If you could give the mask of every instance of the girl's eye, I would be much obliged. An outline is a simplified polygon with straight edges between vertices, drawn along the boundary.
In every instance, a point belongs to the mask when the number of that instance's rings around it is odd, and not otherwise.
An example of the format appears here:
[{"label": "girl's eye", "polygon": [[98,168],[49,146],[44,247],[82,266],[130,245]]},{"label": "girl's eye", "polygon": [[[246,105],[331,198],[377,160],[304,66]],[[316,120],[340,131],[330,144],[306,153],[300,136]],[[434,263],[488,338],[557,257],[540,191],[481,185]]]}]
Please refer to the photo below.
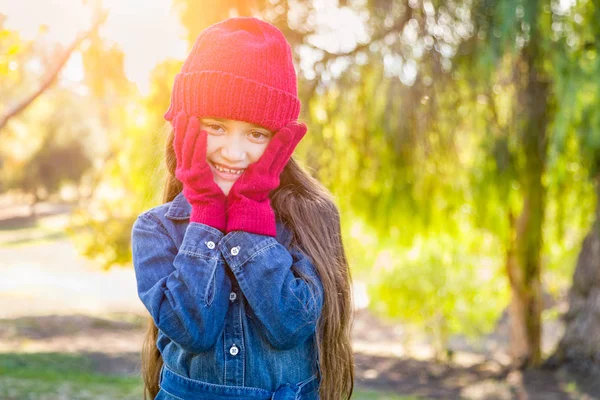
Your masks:
[{"label": "girl's eye", "polygon": [[252,135],[253,138],[258,140],[265,139],[269,137],[270,136],[260,131],[254,131],[249,134]]},{"label": "girl's eye", "polygon": [[217,131],[223,128],[219,125],[213,124],[209,124],[206,126],[212,130]]}]

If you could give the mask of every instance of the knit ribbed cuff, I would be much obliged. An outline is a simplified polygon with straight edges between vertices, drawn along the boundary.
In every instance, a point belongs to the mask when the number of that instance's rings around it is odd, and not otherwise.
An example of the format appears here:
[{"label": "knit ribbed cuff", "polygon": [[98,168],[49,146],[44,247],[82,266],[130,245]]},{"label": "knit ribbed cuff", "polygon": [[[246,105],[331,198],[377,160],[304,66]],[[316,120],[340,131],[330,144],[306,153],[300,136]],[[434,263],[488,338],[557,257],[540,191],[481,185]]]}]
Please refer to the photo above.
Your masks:
[{"label": "knit ribbed cuff", "polygon": [[169,108],[164,118],[170,121],[175,117],[177,112],[183,110],[189,115],[200,117],[206,117],[213,116],[228,119],[239,120],[253,123],[274,131],[279,130],[289,122],[298,119],[300,112],[300,102],[296,95],[263,84],[255,81],[220,71],[205,71],[196,73],[180,73],[176,75]]},{"label": "knit ribbed cuff", "polygon": [[190,222],[195,222],[204,224],[220,230],[221,232],[225,232],[226,224],[226,215],[224,206],[220,207],[192,206],[190,217]]},{"label": "knit ribbed cuff", "polygon": [[226,234],[235,231],[241,231],[269,236],[276,237],[276,223],[275,214],[268,199],[265,202],[259,203],[244,198],[239,200],[227,209],[227,221]]}]

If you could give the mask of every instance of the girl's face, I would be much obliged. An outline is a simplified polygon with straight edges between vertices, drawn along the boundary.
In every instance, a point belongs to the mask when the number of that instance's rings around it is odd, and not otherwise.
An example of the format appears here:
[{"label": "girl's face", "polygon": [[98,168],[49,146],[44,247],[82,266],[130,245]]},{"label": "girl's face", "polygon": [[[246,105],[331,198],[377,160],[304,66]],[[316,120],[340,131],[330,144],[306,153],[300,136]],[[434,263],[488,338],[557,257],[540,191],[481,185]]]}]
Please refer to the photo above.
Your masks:
[{"label": "girl's face", "polygon": [[211,117],[200,118],[201,129],[207,130],[207,161],[212,171],[215,183],[221,188],[225,195],[228,195],[229,191],[235,182],[249,165],[259,160],[264,152],[274,133],[265,128],[247,122]]}]

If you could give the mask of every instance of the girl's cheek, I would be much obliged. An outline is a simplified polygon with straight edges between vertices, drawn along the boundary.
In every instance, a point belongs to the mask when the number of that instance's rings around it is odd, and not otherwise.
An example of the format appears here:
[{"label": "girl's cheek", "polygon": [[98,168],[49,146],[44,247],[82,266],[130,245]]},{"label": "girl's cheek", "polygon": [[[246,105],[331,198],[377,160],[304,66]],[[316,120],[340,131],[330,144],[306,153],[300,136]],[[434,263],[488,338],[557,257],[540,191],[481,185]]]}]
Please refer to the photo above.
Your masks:
[{"label": "girl's cheek", "polygon": [[220,141],[221,142],[222,140],[220,136],[216,135],[211,135],[210,132],[207,136],[207,150],[206,148],[207,157],[216,151],[221,145]]}]

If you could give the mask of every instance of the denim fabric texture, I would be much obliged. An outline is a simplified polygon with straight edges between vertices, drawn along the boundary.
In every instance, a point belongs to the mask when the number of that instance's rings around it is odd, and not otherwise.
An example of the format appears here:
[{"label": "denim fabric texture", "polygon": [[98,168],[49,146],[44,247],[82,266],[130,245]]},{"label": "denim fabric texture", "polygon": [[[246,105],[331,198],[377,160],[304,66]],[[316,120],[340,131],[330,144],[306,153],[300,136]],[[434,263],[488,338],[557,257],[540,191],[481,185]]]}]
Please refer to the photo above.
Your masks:
[{"label": "denim fabric texture", "polygon": [[315,339],[316,324],[322,310],[323,288],[314,266],[301,250],[291,246],[291,234],[283,224],[277,222],[277,238],[239,231],[227,234],[207,225],[189,221],[191,207],[181,192],[173,201],[153,208],[141,214],[134,223],[131,237],[133,260],[139,297],[149,312],[159,330],[157,346],[164,360],[158,399],[318,399],[318,360]]}]

